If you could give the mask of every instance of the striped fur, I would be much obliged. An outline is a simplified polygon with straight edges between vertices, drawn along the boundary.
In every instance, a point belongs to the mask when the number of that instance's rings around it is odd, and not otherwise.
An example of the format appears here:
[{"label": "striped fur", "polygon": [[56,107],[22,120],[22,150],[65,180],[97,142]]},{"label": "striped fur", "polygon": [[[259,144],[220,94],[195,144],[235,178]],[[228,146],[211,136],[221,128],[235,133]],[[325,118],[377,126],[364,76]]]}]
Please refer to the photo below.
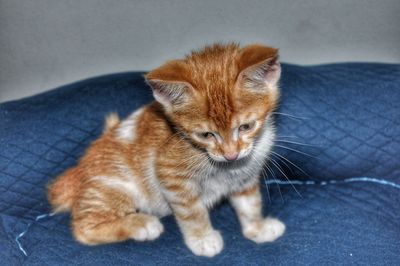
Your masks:
[{"label": "striped fur", "polygon": [[101,137],[92,144],[76,166],[68,170],[49,185],[48,198],[55,211],[72,211],[72,228],[75,238],[80,242],[91,245],[134,239],[140,241],[156,239],[164,230],[158,218],[171,214],[175,216],[187,245],[196,255],[213,256],[219,253],[223,247],[222,236],[211,226],[208,210],[224,198],[228,198],[237,212],[244,236],[256,242],[272,241],[284,233],[285,226],[276,219],[262,217],[258,178],[264,162],[268,156],[275,137],[273,122],[270,113],[276,106],[279,93],[277,84],[280,72],[276,49],[260,45],[251,45],[242,48],[235,44],[222,45],[218,44],[194,52],[181,60],[170,61],[146,75],[146,79],[152,88],[156,101],[136,111],[122,122],[114,113],[106,119],[106,127]]}]

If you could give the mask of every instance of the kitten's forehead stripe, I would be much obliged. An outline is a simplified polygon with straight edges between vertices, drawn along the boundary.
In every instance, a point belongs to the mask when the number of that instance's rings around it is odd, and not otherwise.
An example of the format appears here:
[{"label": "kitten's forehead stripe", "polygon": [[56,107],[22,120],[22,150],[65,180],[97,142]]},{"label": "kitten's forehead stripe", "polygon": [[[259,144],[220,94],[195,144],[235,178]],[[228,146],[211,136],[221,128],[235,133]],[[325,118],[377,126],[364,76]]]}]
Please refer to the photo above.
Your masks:
[{"label": "kitten's forehead stripe", "polygon": [[222,90],[220,90],[209,94],[208,103],[209,101],[208,108],[209,106],[208,113],[209,116],[218,128],[222,129],[226,129],[230,128],[230,126],[234,112],[233,102],[229,96],[230,95]]},{"label": "kitten's forehead stripe", "polygon": [[231,127],[231,124],[235,110],[233,103],[232,94],[238,72],[237,65],[235,60],[240,48],[238,44],[218,45],[209,46],[202,50],[193,52],[185,58],[185,61],[190,68],[192,73],[192,81],[196,90],[205,98],[207,105],[207,115],[219,129],[227,129]]}]

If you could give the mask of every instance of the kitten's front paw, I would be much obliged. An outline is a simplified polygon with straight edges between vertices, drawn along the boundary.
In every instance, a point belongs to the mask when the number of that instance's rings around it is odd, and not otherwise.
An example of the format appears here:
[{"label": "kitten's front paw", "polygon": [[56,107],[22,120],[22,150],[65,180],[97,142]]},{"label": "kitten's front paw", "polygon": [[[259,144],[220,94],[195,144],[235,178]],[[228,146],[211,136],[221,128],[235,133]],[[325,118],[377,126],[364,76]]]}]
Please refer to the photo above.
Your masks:
[{"label": "kitten's front paw", "polygon": [[212,257],[221,252],[221,251],[223,247],[223,240],[220,233],[216,230],[212,230],[212,231],[205,235],[199,238],[200,237],[188,237],[185,241],[187,245],[195,255],[201,256]]},{"label": "kitten's front paw", "polygon": [[164,229],[162,224],[161,223],[158,218],[149,216],[149,217],[144,226],[137,229],[132,237],[134,239],[138,241],[142,241],[153,240],[159,237],[161,233],[162,233]]},{"label": "kitten's front paw", "polygon": [[285,230],[285,226],[280,220],[272,218],[265,218],[263,220],[249,224],[244,230],[243,233],[245,237],[257,243],[271,242],[282,236]]}]

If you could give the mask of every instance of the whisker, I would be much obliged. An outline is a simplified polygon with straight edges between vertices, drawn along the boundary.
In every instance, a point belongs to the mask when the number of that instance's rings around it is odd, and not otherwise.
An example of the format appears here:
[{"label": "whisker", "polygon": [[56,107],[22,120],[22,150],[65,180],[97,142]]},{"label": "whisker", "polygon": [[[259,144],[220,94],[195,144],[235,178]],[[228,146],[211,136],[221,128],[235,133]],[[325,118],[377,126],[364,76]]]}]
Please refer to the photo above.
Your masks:
[{"label": "whisker", "polygon": [[256,156],[253,155],[252,157],[257,163],[261,168],[262,173],[261,173],[265,184],[266,186],[268,199],[269,203],[272,203],[270,195],[269,188],[266,178],[268,179],[268,174],[267,174],[265,169],[264,164],[259,161]]},{"label": "whisker", "polygon": [[300,120],[307,120],[311,118],[306,117],[301,117],[285,113],[279,112],[271,112],[271,114],[274,114],[286,116],[293,119]]},{"label": "whisker", "polygon": [[302,154],[309,157],[316,159],[316,157],[301,151],[295,149],[280,145],[276,144],[274,146],[283,148],[289,150],[296,152],[300,154]]},{"label": "whisker", "polygon": [[320,146],[309,144],[303,143],[292,141],[285,140],[275,139],[275,141],[280,142],[288,143],[293,144],[304,146],[314,147],[318,147]]},{"label": "whisker", "polygon": [[201,154],[196,154],[184,159],[182,162],[175,166],[177,167],[181,165],[190,161],[192,162],[190,163],[196,162],[193,160],[201,157],[204,156],[204,155],[200,153]]},{"label": "whisker", "polygon": [[285,157],[276,152],[272,151],[271,152],[271,153],[283,159],[284,160],[285,160],[299,170],[304,174],[311,179],[313,179],[312,177],[301,168],[297,165]]},{"label": "whisker", "polygon": [[300,197],[300,198],[304,198],[302,196],[295,187],[285,173],[284,173],[279,165],[280,164],[277,164],[275,160],[271,159],[271,163],[275,165],[275,166],[282,174],[287,180],[296,192]]},{"label": "whisker", "polygon": [[185,140],[183,137],[179,136],[179,140],[174,144],[172,145],[174,146],[170,147],[171,150],[177,146],[178,144],[182,144],[182,141],[186,141]]},{"label": "whisker", "polygon": [[266,186],[267,191],[267,195],[269,203],[272,203],[270,195],[268,183],[267,182],[268,176],[265,169],[263,167],[262,169],[264,182]]},{"label": "whisker", "polygon": [[284,164],[286,168],[288,168],[292,175],[293,173],[294,175],[294,172],[288,164],[283,160],[271,151],[271,155],[275,156],[276,159],[280,159],[278,160]]},{"label": "whisker", "polygon": [[170,140],[175,136],[179,134],[180,134],[180,132],[176,132],[171,135],[163,142],[157,147],[160,148],[163,146]]},{"label": "whisker", "polygon": [[[203,170],[205,166],[209,166],[206,164],[210,163],[207,161],[209,160],[205,158],[199,162],[197,161],[192,162],[185,170],[191,172],[188,177],[190,179],[194,177],[198,174]],[[209,175],[205,176],[208,177],[208,176]]]},{"label": "whisker", "polygon": [[273,176],[273,180],[275,180],[275,184],[277,185],[278,189],[281,199],[282,203],[284,203],[284,199],[282,194],[281,191],[279,184],[276,180],[277,180],[276,176],[272,169],[266,164],[265,165],[266,169],[267,167],[268,173],[269,171],[272,175]]},{"label": "whisker", "polygon": [[279,136],[278,134],[279,137],[284,138],[288,138],[299,139],[299,137],[295,136],[280,135]]}]

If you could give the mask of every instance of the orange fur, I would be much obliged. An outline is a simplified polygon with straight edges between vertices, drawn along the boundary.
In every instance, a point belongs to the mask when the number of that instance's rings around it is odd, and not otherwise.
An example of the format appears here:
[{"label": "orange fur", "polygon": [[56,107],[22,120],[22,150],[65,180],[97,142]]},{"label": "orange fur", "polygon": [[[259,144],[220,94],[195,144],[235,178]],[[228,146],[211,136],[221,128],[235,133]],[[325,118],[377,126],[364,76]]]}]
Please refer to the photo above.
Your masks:
[{"label": "orange fur", "polygon": [[105,132],[109,130],[110,130],[118,125],[120,121],[119,116],[115,113],[111,113],[106,117],[105,128]]},{"label": "orange fur", "polygon": [[[164,231],[157,217],[174,214],[180,227],[187,245],[196,255],[213,256],[222,249],[222,237],[213,229],[208,216],[208,209],[222,198],[230,196],[244,227],[251,231],[249,238],[255,241],[253,233],[269,234],[263,226],[258,181],[258,175],[271,147],[274,135],[270,113],[276,105],[279,94],[277,84],[280,72],[276,49],[260,45],[241,47],[235,44],[216,44],[194,52],[183,59],[170,61],[146,75],[146,79],[152,88],[156,101],[140,109],[121,122],[116,114],[107,117],[103,135],[92,144],[76,166],[68,170],[49,185],[48,198],[55,211],[72,211],[72,230],[77,241],[91,245],[132,239],[141,240],[152,240]],[[243,211],[242,202],[248,200],[253,212]],[[250,227],[257,222],[257,227]]]}]

